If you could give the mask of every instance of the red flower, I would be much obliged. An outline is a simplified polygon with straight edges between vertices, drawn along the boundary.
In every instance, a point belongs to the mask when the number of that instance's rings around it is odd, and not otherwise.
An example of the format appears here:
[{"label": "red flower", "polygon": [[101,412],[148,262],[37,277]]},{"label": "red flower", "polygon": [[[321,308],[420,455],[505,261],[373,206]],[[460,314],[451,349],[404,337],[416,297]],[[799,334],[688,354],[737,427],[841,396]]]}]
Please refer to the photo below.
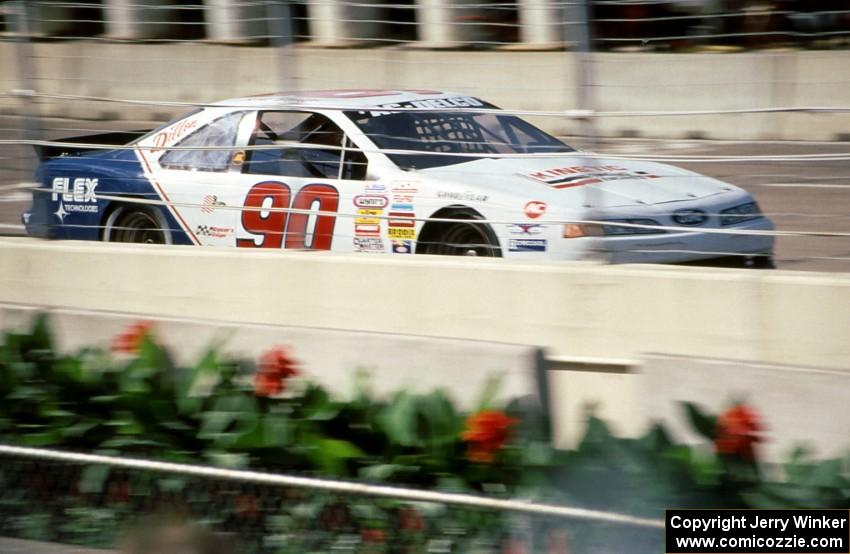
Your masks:
[{"label": "red flower", "polygon": [[244,494],[236,496],[234,501],[235,505],[235,511],[238,516],[243,519],[257,519],[260,513],[259,505],[257,497],[251,494]]},{"label": "red flower", "polygon": [[526,554],[527,551],[525,543],[520,539],[516,538],[508,538],[503,542],[501,552],[502,550],[502,554]]},{"label": "red flower", "polygon": [[461,434],[461,438],[468,443],[467,457],[470,461],[487,463],[493,461],[494,453],[500,450],[509,439],[509,428],[517,423],[517,420],[506,416],[503,412],[494,410],[485,410],[471,416],[466,420],[466,430]]},{"label": "red flower", "polygon": [[730,408],[718,418],[716,426],[715,449],[719,454],[736,455],[751,460],[755,457],[755,445],[762,440],[759,433],[763,428],[756,413],[748,407],[741,403]]},{"label": "red flower", "polygon": [[280,347],[276,347],[263,354],[260,360],[259,367],[254,379],[254,387],[255,395],[261,397],[269,397],[277,395],[285,390],[287,379],[300,373],[296,362],[291,358],[287,349]]},{"label": "red flower", "polygon": [[370,543],[383,543],[386,539],[384,531],[381,529],[365,529],[361,531],[361,537],[363,542]]},{"label": "red flower", "polygon": [[124,354],[137,354],[145,336],[148,335],[153,325],[151,321],[140,321],[130,325],[121,333],[114,337],[111,348],[113,352]]},{"label": "red flower", "polygon": [[109,483],[107,491],[107,499],[112,502],[124,503],[129,501],[132,493],[130,483],[126,481],[122,481],[118,482],[113,482]]},{"label": "red flower", "polygon": [[413,508],[407,507],[400,508],[399,517],[399,526],[402,531],[422,531],[425,527],[425,522],[419,512]]},{"label": "red flower", "polygon": [[569,554],[568,541],[566,533],[561,530],[554,529],[549,531],[545,541],[545,550],[546,554]]}]

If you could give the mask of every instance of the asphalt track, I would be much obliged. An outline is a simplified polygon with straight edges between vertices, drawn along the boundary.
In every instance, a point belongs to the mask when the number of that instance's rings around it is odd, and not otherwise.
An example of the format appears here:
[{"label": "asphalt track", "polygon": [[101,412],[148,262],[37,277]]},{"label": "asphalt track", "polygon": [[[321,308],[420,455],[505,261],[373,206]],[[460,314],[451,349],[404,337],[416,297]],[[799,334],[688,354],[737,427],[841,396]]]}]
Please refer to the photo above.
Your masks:
[{"label": "asphalt track", "polygon": [[[781,159],[790,156],[850,152],[850,142],[740,142],[696,140],[607,139],[596,146],[598,152],[652,157],[665,155],[686,156],[776,156],[778,160],[756,160],[689,163],[675,164],[739,185],[753,193],[765,213],[773,219],[778,230],[799,232],[850,233],[850,161],[807,161]],[[775,260],[779,268],[792,270],[850,272],[850,237],[809,236],[782,236],[777,239]],[[30,147],[4,147],[0,160],[0,234],[20,234],[20,213],[29,205],[28,195],[10,186],[27,179],[34,162]],[[44,138],[54,139],[100,131],[151,128],[158,122],[120,122],[51,120],[45,122]],[[21,119],[14,116],[0,116],[0,140],[23,137]]]}]

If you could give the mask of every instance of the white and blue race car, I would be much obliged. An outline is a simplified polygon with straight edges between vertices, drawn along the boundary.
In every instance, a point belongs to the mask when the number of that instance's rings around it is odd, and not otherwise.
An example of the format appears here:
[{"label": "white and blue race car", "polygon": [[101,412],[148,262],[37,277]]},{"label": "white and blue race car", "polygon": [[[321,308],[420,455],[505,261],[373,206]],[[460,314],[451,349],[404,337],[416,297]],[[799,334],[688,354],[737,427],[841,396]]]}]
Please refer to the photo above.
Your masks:
[{"label": "white and blue race car", "polygon": [[[579,152],[526,121],[477,98],[451,92],[386,90],[342,90],[259,96],[226,101],[198,109],[131,142],[122,133],[77,138],[42,150],[32,208],[23,215],[29,234],[54,238],[127,242],[416,254],[470,255],[553,260],[604,258],[614,262],[683,262],[733,256],[769,267],[773,243],[771,220],[763,216],[752,196],[741,188],[687,170],[651,162],[609,159]],[[95,150],[73,142],[124,145],[111,150]]]}]

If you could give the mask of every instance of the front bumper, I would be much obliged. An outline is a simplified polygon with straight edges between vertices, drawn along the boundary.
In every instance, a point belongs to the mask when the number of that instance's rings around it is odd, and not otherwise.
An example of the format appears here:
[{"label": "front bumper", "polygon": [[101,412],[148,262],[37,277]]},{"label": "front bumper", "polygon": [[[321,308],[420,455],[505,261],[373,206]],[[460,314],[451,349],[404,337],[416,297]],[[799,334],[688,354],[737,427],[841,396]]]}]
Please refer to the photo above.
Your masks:
[{"label": "front bumper", "polygon": [[617,237],[604,237],[595,239],[591,249],[612,263],[676,263],[703,260],[733,256],[772,255],[775,237],[767,235],[734,234],[734,231],[770,231],[775,227],[770,219],[764,217],[737,225],[720,228],[709,228],[708,231],[718,230],[725,232],[719,233],[690,230],[686,232],[671,232],[654,235],[641,235]]}]

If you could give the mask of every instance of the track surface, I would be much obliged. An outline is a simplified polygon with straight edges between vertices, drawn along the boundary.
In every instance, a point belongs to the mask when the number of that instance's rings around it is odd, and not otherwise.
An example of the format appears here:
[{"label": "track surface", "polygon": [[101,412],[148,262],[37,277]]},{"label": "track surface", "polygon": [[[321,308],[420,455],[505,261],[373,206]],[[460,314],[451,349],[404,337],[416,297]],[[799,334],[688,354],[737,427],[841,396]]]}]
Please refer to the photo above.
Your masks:
[{"label": "track surface", "polygon": [[[850,162],[755,161],[740,162],[682,163],[678,165],[742,186],[754,194],[765,213],[773,219],[778,229],[790,231],[850,232]],[[629,139],[613,139],[600,142],[596,150],[603,153],[653,156],[657,155],[778,156],[850,152],[850,143],[739,142]],[[778,266],[783,269],[850,272],[850,237],[809,237],[780,237],[777,242],[776,259]],[[23,232],[13,227],[20,224],[20,213],[29,205],[26,193],[9,189],[9,185],[28,180],[34,161],[29,148],[11,147],[0,155],[0,234],[14,234]],[[44,136],[51,139],[109,130],[151,128],[158,122],[119,122],[47,120]],[[23,136],[20,118],[0,115],[0,138],[9,139]]]}]

